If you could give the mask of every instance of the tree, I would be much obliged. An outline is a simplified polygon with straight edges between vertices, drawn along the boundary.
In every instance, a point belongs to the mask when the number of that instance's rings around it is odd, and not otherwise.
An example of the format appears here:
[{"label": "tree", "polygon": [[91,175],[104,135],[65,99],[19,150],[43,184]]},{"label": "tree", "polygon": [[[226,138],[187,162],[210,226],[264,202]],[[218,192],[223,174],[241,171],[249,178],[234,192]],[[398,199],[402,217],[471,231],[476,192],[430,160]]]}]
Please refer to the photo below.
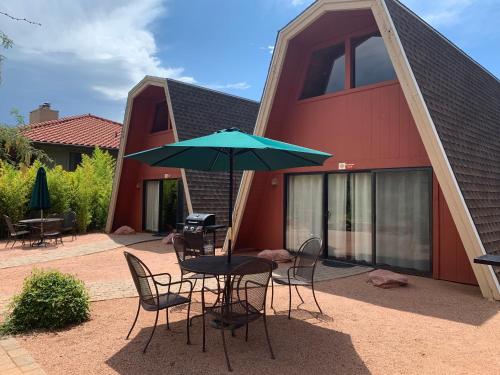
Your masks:
[{"label": "tree", "polygon": [[[2,49],[7,49],[12,48],[13,44],[14,46],[13,40],[8,37],[4,32],[0,30],[0,45],[4,48]],[[12,20],[17,21],[21,21],[26,22],[33,25],[41,26],[41,24],[37,22],[29,20],[25,18],[19,18],[12,16],[9,14],[4,12],[0,12],[0,15],[2,15]],[[1,81],[1,65],[5,57],[4,55],[0,54],[0,83]]]},{"label": "tree", "polygon": [[51,162],[50,158],[41,150],[36,149],[33,145],[31,141],[22,134],[21,127],[24,126],[24,119],[22,115],[20,115],[17,109],[12,109],[11,114],[16,120],[16,126],[14,127],[4,124],[0,124],[0,160],[1,160],[13,165],[20,165],[18,164],[30,165],[32,160],[37,159],[43,162]]},{"label": "tree", "polygon": [[[13,42],[5,33],[0,30],[0,40],[1,46],[5,49],[11,48],[13,46]],[[0,83],[1,81],[1,67],[2,63],[5,58],[5,56],[1,54],[0,55]]]}]

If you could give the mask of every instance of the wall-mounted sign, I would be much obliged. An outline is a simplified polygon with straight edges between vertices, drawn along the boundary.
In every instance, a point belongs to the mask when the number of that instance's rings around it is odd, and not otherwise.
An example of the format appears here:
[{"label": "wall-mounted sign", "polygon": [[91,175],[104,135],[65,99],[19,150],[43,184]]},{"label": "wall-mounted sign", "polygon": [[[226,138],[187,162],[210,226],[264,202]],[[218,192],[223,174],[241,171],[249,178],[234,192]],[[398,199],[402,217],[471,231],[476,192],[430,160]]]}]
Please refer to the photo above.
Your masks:
[{"label": "wall-mounted sign", "polygon": [[340,162],[342,163],[338,163],[338,169],[340,170],[353,169],[355,165],[354,163],[350,163]]}]

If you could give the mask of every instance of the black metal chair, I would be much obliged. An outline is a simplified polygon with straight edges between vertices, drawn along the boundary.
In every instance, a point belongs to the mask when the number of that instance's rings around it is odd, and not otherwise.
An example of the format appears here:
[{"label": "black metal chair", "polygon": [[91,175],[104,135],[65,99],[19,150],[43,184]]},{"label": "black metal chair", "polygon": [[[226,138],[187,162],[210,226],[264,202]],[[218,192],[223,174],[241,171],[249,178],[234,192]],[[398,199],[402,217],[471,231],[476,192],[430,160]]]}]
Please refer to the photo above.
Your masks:
[{"label": "black metal chair", "polygon": [[271,300],[271,307],[273,307],[274,291],[274,282],[284,285],[288,285],[289,289],[289,301],[288,318],[291,319],[292,286],[293,284],[302,304],[304,301],[298,290],[298,286],[311,286],[313,297],[321,315],[322,313],[321,308],[316,298],[314,287],[314,276],[317,263],[321,253],[322,245],[322,241],[316,237],[312,237],[304,242],[299,249],[294,259],[293,265],[286,270],[282,271],[274,271],[271,280],[272,291]]},{"label": "black metal chair", "polygon": [[[258,258],[255,258],[236,267],[231,275],[232,279],[231,284],[225,286],[230,289],[228,294],[226,289],[221,303],[217,305],[206,307],[202,292],[203,322],[203,351],[205,351],[205,315],[211,316],[214,320],[221,332],[223,347],[227,365],[229,371],[232,371],[228,355],[225,339],[224,331],[229,330],[234,334],[234,330],[245,326],[245,341],[248,341],[248,324],[262,317],[264,325],[265,333],[267,342],[272,359],[275,359],[269,336],[266,318],[266,299],[267,291],[272,272],[272,265],[269,261]],[[226,299],[228,295],[231,296],[229,302]]]},{"label": "black metal chair", "polygon": [[[157,324],[160,310],[166,310],[166,315],[167,329],[170,329],[169,321],[168,308],[184,304],[188,304],[187,315],[187,344],[190,345],[190,337],[189,333],[190,323],[189,317],[191,304],[191,299],[193,288],[192,282],[188,280],[184,280],[177,282],[171,282],[171,275],[167,273],[152,274],[148,267],[137,257],[127,252],[124,252],[125,257],[138,293],[139,297],[137,312],[133,323],[127,335],[126,339],[128,339],[137,321],[141,307],[147,311],[156,311],[156,316],[154,326],[146,345],[142,352],[145,353],[155,331]],[[187,293],[181,291],[183,284],[189,284],[189,289],[187,297],[181,294]],[[155,279],[160,276],[164,276],[168,277],[168,283],[163,283]],[[172,292],[171,287],[178,284],[179,288],[177,292]],[[166,292],[160,293],[158,286],[167,288]],[[152,285],[154,288],[154,294],[151,289]]]},{"label": "black metal chair", "polygon": [[7,240],[5,247],[7,247],[10,242],[13,241],[11,248],[13,248],[18,240],[22,240],[21,241],[23,247],[26,239],[31,233],[26,225],[17,224],[13,224],[11,219],[8,215],[3,215],[5,221],[9,232]]},{"label": "black metal chair", "polygon": [[[216,299],[215,304],[217,304],[220,298],[221,289],[219,279],[217,276],[211,275],[207,275],[195,273],[186,270],[182,267],[182,263],[185,259],[185,256],[187,252],[186,244],[183,235],[178,234],[173,237],[172,242],[179,266],[181,273],[181,280],[185,279],[194,281],[193,285],[193,289],[194,289],[198,280],[202,280],[202,287],[201,291],[203,294],[205,290],[209,290],[212,294],[216,295]],[[205,279],[215,279],[217,283],[217,288],[216,290],[209,288],[205,286]],[[192,316],[191,320],[197,317],[199,317],[202,315]]]},{"label": "black metal chair", "polygon": [[[58,241],[63,245],[62,234],[62,220],[58,221],[50,222],[44,224],[44,228],[43,235],[44,239],[54,240],[55,245],[57,245]],[[52,219],[61,219],[60,215],[56,213],[48,214],[47,218]]]},{"label": "black metal chair", "polygon": [[76,239],[77,233],[77,232],[76,211],[68,211],[63,214],[63,218],[62,227],[61,229],[62,233],[71,233],[72,235],[72,240]]}]

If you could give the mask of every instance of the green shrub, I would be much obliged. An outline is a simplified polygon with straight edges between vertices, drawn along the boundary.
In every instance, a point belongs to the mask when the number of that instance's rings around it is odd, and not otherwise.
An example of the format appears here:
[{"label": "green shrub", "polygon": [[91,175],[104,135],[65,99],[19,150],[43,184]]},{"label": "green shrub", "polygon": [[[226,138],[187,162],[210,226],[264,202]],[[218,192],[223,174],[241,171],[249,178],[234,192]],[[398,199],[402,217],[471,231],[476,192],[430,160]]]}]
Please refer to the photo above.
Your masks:
[{"label": "green shrub", "polygon": [[89,295],[82,281],[69,274],[64,274],[56,270],[34,270],[30,276],[25,279],[21,293],[13,298],[10,309],[5,321],[0,328],[0,332],[4,334],[16,333],[40,329],[56,329],[83,322],[89,319]]},{"label": "green shrub", "polygon": [[[112,189],[115,161],[113,157],[106,151],[96,148],[91,156],[83,155],[82,162],[73,173],[63,170],[61,166],[50,168],[37,161],[28,167],[21,165],[16,166],[0,160],[0,214],[8,215],[15,221],[22,219],[29,213],[29,202],[37,171],[40,166],[45,166],[52,208],[46,213],[62,213],[69,210],[75,211],[77,215],[77,224],[80,232],[85,232],[89,229],[103,230],[105,226]],[[5,231],[4,223],[0,216],[0,238]]]}]

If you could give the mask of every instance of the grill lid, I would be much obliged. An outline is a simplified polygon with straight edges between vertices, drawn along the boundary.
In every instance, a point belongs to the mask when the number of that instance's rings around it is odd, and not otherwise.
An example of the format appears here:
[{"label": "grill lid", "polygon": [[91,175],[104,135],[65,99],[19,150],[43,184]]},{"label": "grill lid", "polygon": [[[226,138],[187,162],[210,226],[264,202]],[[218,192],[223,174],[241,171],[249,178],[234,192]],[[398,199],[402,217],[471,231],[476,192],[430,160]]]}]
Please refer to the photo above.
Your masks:
[{"label": "grill lid", "polygon": [[207,226],[208,225],[215,225],[215,214],[203,213],[193,213],[189,215],[188,215],[186,219],[186,224],[191,224]]}]

